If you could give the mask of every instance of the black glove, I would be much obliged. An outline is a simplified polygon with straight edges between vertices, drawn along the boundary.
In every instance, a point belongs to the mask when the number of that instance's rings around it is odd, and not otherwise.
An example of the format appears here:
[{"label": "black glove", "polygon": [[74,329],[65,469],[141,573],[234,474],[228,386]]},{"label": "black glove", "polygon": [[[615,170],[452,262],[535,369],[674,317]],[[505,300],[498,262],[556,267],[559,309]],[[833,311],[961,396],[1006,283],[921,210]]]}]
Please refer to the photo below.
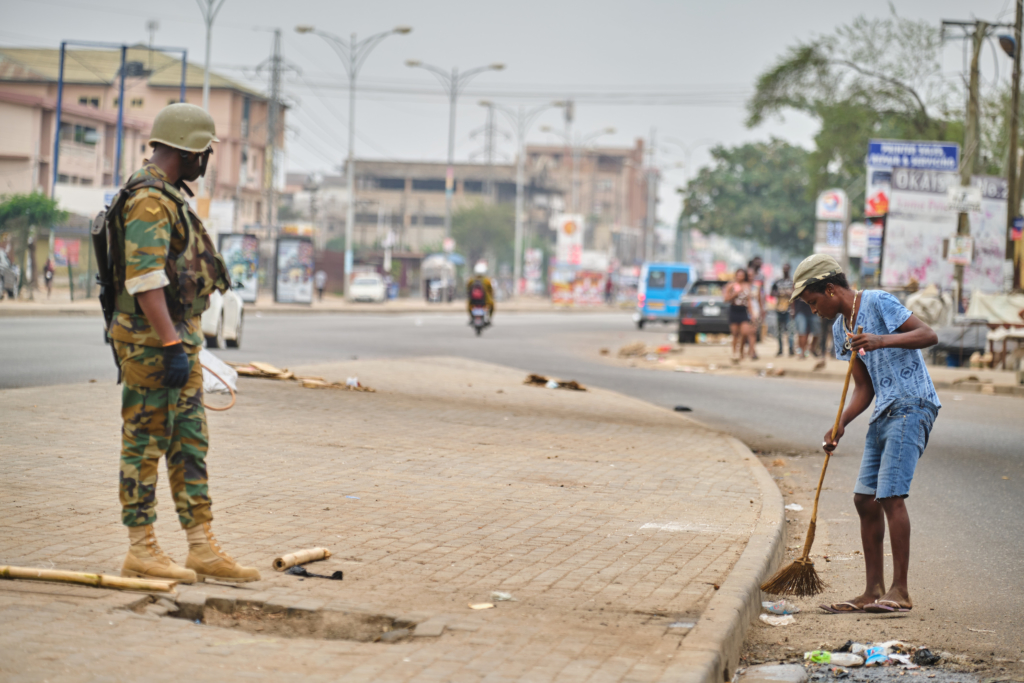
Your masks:
[{"label": "black glove", "polygon": [[164,361],[164,379],[163,383],[166,388],[180,389],[186,385],[190,375],[190,366],[188,356],[184,349],[181,341],[169,346],[163,347]]}]

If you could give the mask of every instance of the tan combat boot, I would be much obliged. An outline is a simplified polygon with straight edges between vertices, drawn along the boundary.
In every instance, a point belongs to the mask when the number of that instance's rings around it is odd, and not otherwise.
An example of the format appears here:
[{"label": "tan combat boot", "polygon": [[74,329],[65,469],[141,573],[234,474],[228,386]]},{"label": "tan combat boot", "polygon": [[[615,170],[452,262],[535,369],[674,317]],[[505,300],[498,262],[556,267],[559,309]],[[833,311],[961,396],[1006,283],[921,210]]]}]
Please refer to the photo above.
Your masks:
[{"label": "tan combat boot", "polygon": [[173,562],[158,545],[152,524],[129,528],[130,547],[121,571],[121,576],[148,579],[157,579],[172,580],[182,583],[191,584],[197,581],[196,573],[190,569],[183,568]]},{"label": "tan combat boot", "polygon": [[241,567],[221,548],[212,533],[210,522],[186,529],[189,545],[189,552],[186,562],[188,568],[195,571],[200,581],[208,579],[240,583],[260,580],[260,575],[257,569],[249,567]]}]

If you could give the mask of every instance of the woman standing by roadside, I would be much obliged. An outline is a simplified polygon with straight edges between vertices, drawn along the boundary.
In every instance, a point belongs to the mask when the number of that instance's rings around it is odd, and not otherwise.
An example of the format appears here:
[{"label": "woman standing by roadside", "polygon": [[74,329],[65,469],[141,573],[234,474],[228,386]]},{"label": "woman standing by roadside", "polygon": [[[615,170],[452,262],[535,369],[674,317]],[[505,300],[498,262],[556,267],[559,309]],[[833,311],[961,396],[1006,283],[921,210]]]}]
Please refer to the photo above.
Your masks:
[{"label": "woman standing by roadside", "polygon": [[736,270],[734,280],[727,285],[723,293],[724,301],[730,305],[728,319],[733,340],[733,354],[732,359],[735,363],[742,359],[743,353],[743,340],[748,339],[751,347],[752,359],[757,359],[753,336],[750,309],[751,285],[746,268],[740,268]]}]

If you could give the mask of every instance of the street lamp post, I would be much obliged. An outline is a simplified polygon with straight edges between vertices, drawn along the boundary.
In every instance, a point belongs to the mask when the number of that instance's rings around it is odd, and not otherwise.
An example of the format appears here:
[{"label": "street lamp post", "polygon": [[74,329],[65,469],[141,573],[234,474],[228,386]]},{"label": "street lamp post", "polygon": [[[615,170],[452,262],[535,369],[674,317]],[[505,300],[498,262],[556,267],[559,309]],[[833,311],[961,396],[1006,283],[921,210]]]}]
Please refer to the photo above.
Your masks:
[{"label": "street lamp post", "polygon": [[449,237],[451,233],[452,201],[454,186],[454,153],[456,108],[458,96],[464,88],[474,77],[486,71],[499,71],[505,68],[504,64],[496,63],[468,70],[460,74],[457,67],[453,67],[450,74],[442,69],[422,62],[418,60],[411,59],[406,61],[406,66],[413,68],[422,68],[432,73],[440,82],[444,91],[448,94],[450,103],[449,134],[446,176],[445,237]]},{"label": "street lamp post", "polygon": [[516,110],[484,99],[478,104],[501,112],[513,127],[516,135],[517,146],[516,193],[513,276],[515,294],[519,294],[519,286],[522,273],[522,262],[524,247],[523,241],[524,235],[525,193],[524,189],[525,179],[525,139],[531,125],[541,113],[551,108],[565,106],[562,102],[543,104],[526,111],[521,104]]},{"label": "street lamp post", "polygon": [[[709,138],[703,138],[688,144],[671,136],[664,139],[680,149],[684,155],[684,160],[682,166],[687,176],[691,173],[691,167],[690,163],[693,152],[700,147],[715,143],[716,140]],[[689,228],[684,228],[680,231],[677,227],[677,236],[675,250],[676,261],[683,261],[689,257]],[[688,178],[686,180],[686,186],[688,186]],[[678,191],[682,192],[682,187]]]},{"label": "street lamp post", "polygon": [[[203,17],[206,29],[204,70],[202,96],[202,108],[209,113],[210,68],[212,33],[212,26],[216,16],[226,0],[197,0]],[[205,178],[201,176],[198,180],[198,188],[200,196],[205,195]],[[152,32],[151,34],[150,45],[152,50]]]},{"label": "street lamp post", "polygon": [[359,72],[370,52],[386,37],[393,34],[409,34],[412,29],[406,26],[400,26],[390,30],[373,35],[360,41],[355,33],[347,40],[333,34],[318,30],[308,24],[295,27],[297,33],[310,33],[320,36],[337,52],[344,66],[349,82],[349,122],[346,173],[348,196],[345,231],[345,248],[343,292],[346,297],[349,293],[350,281],[353,265],[353,248],[355,213],[355,165],[354,160],[356,83]]}]

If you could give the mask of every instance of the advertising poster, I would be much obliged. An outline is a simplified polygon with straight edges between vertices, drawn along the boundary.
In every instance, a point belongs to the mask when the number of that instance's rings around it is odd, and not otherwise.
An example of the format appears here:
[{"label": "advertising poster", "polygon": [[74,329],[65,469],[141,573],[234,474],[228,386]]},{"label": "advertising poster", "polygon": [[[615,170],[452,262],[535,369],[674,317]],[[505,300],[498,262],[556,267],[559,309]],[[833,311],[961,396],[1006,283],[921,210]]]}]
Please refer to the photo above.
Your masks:
[{"label": "advertising poster", "polygon": [[974,176],[971,185],[981,189],[980,210],[969,213],[969,218],[973,251],[972,257],[964,272],[964,287],[967,292],[978,291],[989,293],[996,293],[1004,291],[1003,272],[1006,250],[1007,183],[1005,178],[988,176]]},{"label": "advertising poster", "polygon": [[575,277],[575,271],[573,268],[561,266],[551,267],[550,276],[550,291],[552,303],[560,305],[571,305],[573,302],[573,284]]},{"label": "advertising poster", "polygon": [[880,218],[875,218],[867,220],[867,230],[865,251],[862,264],[866,266],[876,266],[880,263],[884,230],[884,219]]},{"label": "advertising poster", "polygon": [[72,240],[59,238],[54,238],[54,262],[57,267],[66,267],[70,264],[73,268],[79,266],[80,243],[77,239]]},{"label": "advertising poster", "polygon": [[227,266],[232,283],[244,303],[256,303],[258,295],[259,241],[254,235],[232,234],[223,234],[219,234],[219,250]]},{"label": "advertising poster", "polygon": [[891,190],[891,177],[894,169],[899,167],[917,170],[928,170],[944,172],[955,172],[959,167],[959,145],[954,143],[888,140],[870,140],[866,164],[866,175],[865,216],[870,217],[882,216],[889,212]]},{"label": "advertising poster", "polygon": [[304,237],[279,237],[276,244],[276,262],[275,301],[279,303],[299,303],[312,304],[313,286],[314,252],[312,240]]},{"label": "advertising poster", "polygon": [[572,300],[575,305],[599,305],[604,303],[604,295],[606,280],[606,271],[580,270],[575,273],[575,277],[572,287]]}]

